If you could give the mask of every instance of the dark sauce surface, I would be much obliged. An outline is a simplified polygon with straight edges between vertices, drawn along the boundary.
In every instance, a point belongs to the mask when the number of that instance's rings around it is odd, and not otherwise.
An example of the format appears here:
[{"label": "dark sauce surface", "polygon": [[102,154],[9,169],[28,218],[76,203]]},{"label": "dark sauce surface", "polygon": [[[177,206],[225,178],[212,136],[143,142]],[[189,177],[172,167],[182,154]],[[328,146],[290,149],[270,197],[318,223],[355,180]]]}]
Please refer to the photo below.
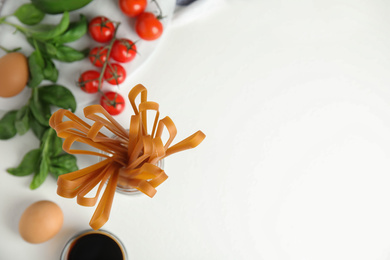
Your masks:
[{"label": "dark sauce surface", "polygon": [[70,250],[68,257],[68,260],[123,260],[124,258],[122,251],[119,245],[113,239],[108,236],[101,234],[91,233],[93,234],[88,234],[76,239],[72,244]]}]

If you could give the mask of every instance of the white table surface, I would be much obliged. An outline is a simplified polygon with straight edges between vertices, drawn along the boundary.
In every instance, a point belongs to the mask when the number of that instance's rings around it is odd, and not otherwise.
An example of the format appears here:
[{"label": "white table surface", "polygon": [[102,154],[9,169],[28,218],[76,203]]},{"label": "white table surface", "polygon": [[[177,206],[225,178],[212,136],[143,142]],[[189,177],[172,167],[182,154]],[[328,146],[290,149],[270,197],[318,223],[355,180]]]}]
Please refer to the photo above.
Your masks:
[{"label": "white table surface", "polygon": [[[390,3],[377,0],[283,1],[247,0],[225,0],[187,19],[183,15],[173,20],[153,55],[126,83],[121,92],[125,95],[132,86],[142,82],[148,89],[150,99],[159,103],[162,115],[170,115],[178,128],[177,142],[200,129],[208,136],[197,149],[174,155],[165,160],[165,169],[170,178],[159,187],[156,197],[116,195],[110,219],[104,228],[114,233],[124,242],[130,259],[145,260],[175,259],[212,260],[216,259],[303,260],[390,259],[390,249]],[[78,206],[75,201],[56,196],[56,181],[50,178],[39,189],[32,191],[28,188],[31,177],[13,177],[4,170],[17,165],[25,151],[38,145],[38,140],[30,133],[0,143],[0,259],[57,259],[67,239],[78,231],[89,228],[88,223],[94,209]],[[43,199],[49,199],[59,204],[64,212],[64,226],[56,237],[45,243],[33,245],[23,241],[17,232],[18,220],[23,210],[31,203]],[[125,112],[115,118],[122,123],[128,125],[131,110],[128,105]],[[79,158],[80,165],[90,165],[88,158]]]}]

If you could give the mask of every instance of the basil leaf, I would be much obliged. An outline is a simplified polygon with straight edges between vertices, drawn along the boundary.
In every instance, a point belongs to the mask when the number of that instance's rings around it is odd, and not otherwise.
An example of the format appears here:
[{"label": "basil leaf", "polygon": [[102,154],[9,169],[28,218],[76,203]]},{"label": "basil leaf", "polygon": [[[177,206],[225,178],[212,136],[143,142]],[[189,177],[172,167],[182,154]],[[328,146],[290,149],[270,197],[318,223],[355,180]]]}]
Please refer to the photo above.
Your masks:
[{"label": "basil leaf", "polygon": [[35,119],[42,125],[45,126],[49,126],[49,120],[51,116],[50,106],[49,105],[42,102],[36,97],[33,96],[33,98],[31,98],[29,104],[30,110]]},{"label": "basil leaf", "polygon": [[53,82],[56,82],[58,79],[58,71],[53,62],[50,58],[45,58],[45,67],[43,70],[43,72],[44,78]]},{"label": "basil leaf", "polygon": [[32,130],[36,137],[41,140],[42,139],[45,132],[48,128],[48,126],[45,126],[39,123],[35,118],[36,117],[30,116],[29,119],[29,123]]},{"label": "basil leaf", "polygon": [[58,25],[54,26],[48,25],[40,25],[30,29],[31,36],[36,39],[41,40],[49,40],[60,35],[66,31],[69,25],[70,20],[69,19],[69,12],[65,11],[63,14],[62,18]]},{"label": "basil leaf", "polygon": [[71,109],[72,112],[75,112],[76,108],[76,102],[75,98],[70,90],[60,85],[48,85],[39,88],[39,94],[40,100],[41,100],[51,105],[66,109]]},{"label": "basil leaf", "polygon": [[25,154],[21,162],[17,168],[8,168],[7,171],[9,173],[16,176],[26,176],[31,174],[36,171],[39,161],[40,161],[41,151],[40,149],[34,149]]},{"label": "basil leaf", "polygon": [[[38,41],[32,37],[26,37],[27,41],[34,49],[40,53],[42,53],[46,54],[47,52],[47,48],[48,48],[47,44],[49,44],[49,42],[44,42]],[[44,60],[42,56],[41,57],[42,67],[44,67]]]},{"label": "basil leaf", "polygon": [[[43,69],[45,65],[45,62],[41,52],[39,49],[35,49],[35,51],[29,56],[33,56],[34,60],[35,58],[36,63],[39,67]],[[33,39],[32,38],[32,43],[34,48],[41,43],[36,41]]]},{"label": "basil leaf", "polygon": [[40,51],[36,50],[29,56],[28,61],[29,68],[30,74],[30,78],[28,84],[29,87],[34,88],[38,86],[42,82],[44,78],[43,69],[45,65],[42,57]]},{"label": "basil leaf", "polygon": [[47,155],[52,156],[56,156],[62,153],[63,152],[62,145],[62,139],[59,137],[57,135],[54,129],[50,128],[47,130],[48,135],[46,139],[43,138],[44,141],[47,148],[46,153]]},{"label": "basil leaf", "polygon": [[53,137],[52,135],[51,146],[51,153],[49,154],[56,156],[62,153],[63,152],[62,145],[62,139],[56,135],[55,131]]},{"label": "basil leaf", "polygon": [[[46,145],[48,139],[49,139],[51,131],[49,130],[52,128],[47,128],[47,129],[44,133],[42,138],[41,139],[41,147],[45,146],[45,143]],[[46,152],[46,150],[43,151]]]},{"label": "basil leaf", "polygon": [[29,119],[29,109],[28,105],[26,105],[23,107],[17,112],[15,122],[15,126],[18,134],[21,135],[25,134],[30,128]]},{"label": "basil leaf", "polygon": [[64,33],[54,38],[53,41],[58,44],[62,44],[72,42],[77,40],[87,33],[88,27],[88,23],[86,17],[82,14],[80,14],[80,19],[79,21],[70,23],[69,27],[68,28]]},{"label": "basil leaf", "polygon": [[70,154],[64,154],[51,158],[51,164],[49,170],[49,172],[57,178],[60,175],[72,172],[78,170],[77,164],[77,160],[75,156]]},{"label": "basil leaf", "polygon": [[47,42],[45,43],[40,43],[42,44],[38,47],[41,49],[42,47],[42,51],[50,56],[55,56],[57,52],[57,48],[54,44]]},{"label": "basil leaf", "polygon": [[32,181],[30,184],[30,189],[35,189],[37,188],[44,182],[48,175],[49,171],[49,164],[50,164],[49,160],[46,156],[42,156],[41,160],[40,161],[38,170],[35,173]]},{"label": "basil leaf", "polygon": [[65,168],[71,171],[75,171],[78,170],[77,163],[76,165],[77,160],[75,156],[71,154],[61,154],[61,155],[54,157],[51,158],[51,165],[54,166]]},{"label": "basil leaf", "polygon": [[0,46],[0,50],[1,49],[7,53],[17,52],[22,49],[21,47],[17,47],[12,49],[8,49],[2,46]]},{"label": "basil leaf", "polygon": [[9,139],[15,136],[17,132],[15,125],[16,116],[17,112],[16,110],[12,110],[12,111],[7,112],[0,121],[0,139],[4,140]]},{"label": "basil leaf", "polygon": [[41,140],[41,148],[45,156],[49,157],[56,156],[62,153],[63,152],[62,147],[62,139],[60,138],[56,135],[56,131],[52,128],[48,128],[46,132],[44,134]]},{"label": "basil leaf", "polygon": [[14,13],[14,17],[15,15],[19,20],[21,22],[27,25],[34,25],[38,23],[44,18],[45,14],[45,13],[40,10],[34,5],[30,3],[29,3],[21,5]]},{"label": "basil leaf", "polygon": [[67,62],[71,62],[81,60],[85,58],[88,54],[89,53],[89,49],[86,49],[82,51],[79,51],[71,47],[64,45],[59,45],[58,47],[57,45],[57,50],[54,56],[53,54],[51,57],[60,61]]},{"label": "basil leaf", "polygon": [[72,172],[60,167],[54,166],[51,165],[49,168],[49,173],[51,173],[56,179],[61,175],[66,174],[70,172]]}]

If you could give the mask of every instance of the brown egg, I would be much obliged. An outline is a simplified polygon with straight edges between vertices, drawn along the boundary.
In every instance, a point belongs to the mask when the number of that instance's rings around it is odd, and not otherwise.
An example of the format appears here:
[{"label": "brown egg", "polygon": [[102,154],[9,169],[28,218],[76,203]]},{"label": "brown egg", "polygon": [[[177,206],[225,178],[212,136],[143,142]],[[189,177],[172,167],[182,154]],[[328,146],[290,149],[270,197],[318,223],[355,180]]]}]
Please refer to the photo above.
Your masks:
[{"label": "brown egg", "polygon": [[29,76],[28,64],[27,59],[23,54],[16,52],[11,53],[7,54],[0,58],[0,97],[11,97],[16,95],[20,93],[25,87],[27,83]]},{"label": "brown egg", "polygon": [[27,208],[22,215],[19,222],[19,232],[24,240],[30,243],[41,243],[46,241],[50,239],[56,235],[60,230],[62,226],[63,222],[63,213],[60,207],[56,203],[46,200],[42,200],[34,203]]}]

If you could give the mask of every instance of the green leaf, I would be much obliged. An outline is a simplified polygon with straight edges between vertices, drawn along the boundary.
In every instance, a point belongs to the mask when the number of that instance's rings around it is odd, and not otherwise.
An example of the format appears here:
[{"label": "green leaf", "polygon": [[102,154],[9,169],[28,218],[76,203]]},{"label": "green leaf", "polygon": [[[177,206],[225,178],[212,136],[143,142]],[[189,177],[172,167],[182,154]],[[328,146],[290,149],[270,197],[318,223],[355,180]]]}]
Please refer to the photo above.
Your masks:
[{"label": "green leaf", "polygon": [[39,46],[40,50],[44,53],[45,53],[49,56],[51,57],[56,55],[57,51],[57,47],[53,44],[49,42],[44,42],[46,43],[40,43]]},{"label": "green leaf", "polygon": [[25,155],[17,168],[8,168],[7,171],[8,172],[13,175],[18,176],[24,176],[29,175],[36,171],[40,161],[41,154],[41,150],[39,149],[34,149],[25,154]]},{"label": "green leaf", "polygon": [[43,11],[48,14],[59,14],[64,12],[65,11],[71,11],[79,9],[88,4],[93,0],[54,0],[56,1],[50,0],[31,0],[31,2],[35,4],[39,8]]},{"label": "green leaf", "polygon": [[34,48],[35,48],[34,41],[35,40],[31,37],[27,37],[26,35],[26,39],[29,44]]},{"label": "green leaf", "polygon": [[30,29],[31,36],[36,39],[41,41],[48,40],[52,39],[60,35],[66,31],[68,27],[70,22],[69,17],[69,12],[65,11],[63,14],[62,18],[58,25],[54,26],[50,25],[46,25],[40,24],[40,25]]},{"label": "green leaf", "polygon": [[49,126],[50,110],[50,108],[44,104],[38,103],[40,102],[32,101],[34,102],[30,102],[30,109],[34,117],[40,124],[45,126]]},{"label": "green leaf", "polygon": [[52,156],[56,156],[62,153],[63,152],[62,147],[62,139],[58,137],[54,129],[50,128],[47,129],[49,130],[47,130],[42,138],[42,144],[45,148],[44,150],[46,155],[52,157]]},{"label": "green leaf", "polygon": [[29,68],[30,74],[30,79],[28,83],[28,87],[34,88],[38,86],[43,81],[44,77],[43,70],[45,66],[44,61],[42,57],[40,51],[36,50],[29,56],[28,61]]},{"label": "green leaf", "polygon": [[45,132],[48,128],[48,126],[45,126],[39,123],[35,118],[36,117],[30,116],[29,119],[30,128],[31,128],[35,136],[40,140],[41,140]]},{"label": "green leaf", "polygon": [[53,62],[50,58],[45,58],[45,67],[43,70],[43,72],[44,78],[53,82],[56,82],[58,79],[58,71]]},{"label": "green leaf", "polygon": [[51,105],[66,109],[71,109],[72,112],[75,112],[76,108],[76,101],[71,91],[63,86],[59,85],[48,85],[39,88],[39,94],[40,100],[41,100]]},{"label": "green leaf", "polygon": [[45,13],[40,10],[34,5],[30,3],[28,3],[21,5],[14,13],[14,14],[19,20],[21,22],[27,25],[34,25],[40,22],[44,18],[45,14]]},{"label": "green leaf", "polygon": [[50,155],[52,156],[56,156],[62,153],[63,152],[62,145],[62,139],[56,135],[55,130],[51,129],[54,131],[54,135],[53,133],[51,142],[50,151]]},{"label": "green leaf", "polygon": [[49,126],[49,120],[51,116],[50,105],[43,102],[42,103],[38,95],[38,89],[34,89],[33,91],[33,95],[30,99],[29,106],[31,112],[34,117],[41,125],[45,126]]},{"label": "green leaf", "polygon": [[28,43],[37,51],[41,54],[41,60],[40,60],[43,64],[42,63],[42,67],[44,67],[44,60],[42,56],[42,53],[47,53],[47,45],[45,45],[49,42],[44,42],[38,41],[32,37],[26,37]]},{"label": "green leaf", "polygon": [[77,160],[75,156],[70,154],[64,154],[51,158],[51,166],[50,164],[49,172],[53,174],[57,179],[59,175],[60,175],[72,172],[78,170],[77,164]]},{"label": "green leaf", "polygon": [[30,186],[31,189],[36,189],[44,182],[48,175],[51,163],[50,156],[58,156],[62,151],[61,143],[62,145],[62,140],[57,137],[55,130],[51,128],[47,128],[47,129],[43,135],[41,140],[41,144],[40,148],[41,152],[41,158],[38,169],[36,171]]},{"label": "green leaf", "polygon": [[7,112],[0,121],[0,139],[4,140],[9,139],[15,136],[17,132],[15,125],[16,116],[17,112],[16,110],[12,110],[12,111]]},{"label": "green leaf", "polygon": [[86,50],[79,51],[71,47],[64,45],[59,45],[58,47],[57,45],[57,50],[56,54],[51,56],[51,57],[60,61],[67,62],[71,62],[81,60],[88,56],[89,50],[90,49],[84,49]]},{"label": "green leaf", "polygon": [[72,42],[77,40],[87,33],[88,27],[88,22],[86,18],[83,14],[80,14],[80,19],[79,21],[70,23],[70,24],[67,30],[62,34],[54,38],[53,41],[58,44],[62,44]]},{"label": "green leaf", "polygon": [[49,173],[51,173],[56,179],[61,175],[66,174],[70,172],[72,172],[60,167],[54,166],[51,165],[49,168]]},{"label": "green leaf", "polygon": [[21,50],[21,47],[14,48],[12,49],[8,49],[3,46],[0,46],[0,50],[1,49],[7,53],[17,52],[17,51]]},{"label": "green leaf", "polygon": [[63,152],[62,147],[62,139],[57,136],[56,131],[52,128],[48,128],[46,132],[44,134],[41,140],[41,148],[45,156],[50,156],[48,157],[56,156],[62,153]]},{"label": "green leaf", "polygon": [[49,171],[49,167],[50,163],[49,159],[45,156],[42,156],[42,157],[39,164],[39,168],[35,173],[32,181],[30,184],[30,189],[35,189],[37,188],[44,182],[48,175]]},{"label": "green leaf", "polygon": [[36,48],[37,47],[37,45],[40,43],[32,39],[32,43],[35,50],[30,56],[33,56],[34,60],[36,65],[43,69],[45,65],[45,62],[41,52],[39,49]]},{"label": "green leaf", "polygon": [[77,160],[75,156],[71,154],[67,154],[65,153],[51,158],[51,165],[68,169],[70,171],[74,171],[78,170],[77,163],[76,165]]},{"label": "green leaf", "polygon": [[17,112],[15,122],[15,126],[18,134],[21,135],[25,134],[30,128],[29,119],[29,106],[27,105],[25,105]]}]

